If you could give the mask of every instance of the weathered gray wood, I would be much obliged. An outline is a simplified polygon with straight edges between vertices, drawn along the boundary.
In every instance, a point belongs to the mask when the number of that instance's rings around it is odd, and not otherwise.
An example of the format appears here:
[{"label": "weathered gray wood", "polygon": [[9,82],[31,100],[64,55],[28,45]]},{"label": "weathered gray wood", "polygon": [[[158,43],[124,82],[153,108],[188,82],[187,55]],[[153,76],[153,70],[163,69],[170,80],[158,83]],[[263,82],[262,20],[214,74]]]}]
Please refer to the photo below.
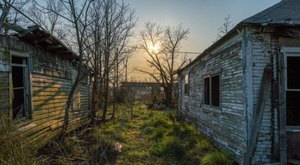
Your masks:
[{"label": "weathered gray wood", "polygon": [[283,165],[287,164],[287,153],[286,134],[286,85],[287,87],[286,82],[287,77],[286,72],[286,63],[285,65],[286,58],[284,54],[282,54],[280,58],[280,66],[281,66],[279,74],[280,82],[279,91],[280,93],[278,94],[282,97],[279,97],[279,102],[281,106],[280,105],[279,114],[279,124],[280,128],[279,132],[280,148],[280,163]]},{"label": "weathered gray wood", "polygon": [[247,162],[250,164],[254,153],[257,141],[259,131],[261,126],[263,114],[264,112],[266,101],[268,97],[271,84],[271,80],[272,74],[271,67],[268,65],[267,65],[264,70],[264,74],[263,75],[257,104],[254,119],[251,128],[250,138],[248,144],[248,148],[247,152],[248,158]]}]

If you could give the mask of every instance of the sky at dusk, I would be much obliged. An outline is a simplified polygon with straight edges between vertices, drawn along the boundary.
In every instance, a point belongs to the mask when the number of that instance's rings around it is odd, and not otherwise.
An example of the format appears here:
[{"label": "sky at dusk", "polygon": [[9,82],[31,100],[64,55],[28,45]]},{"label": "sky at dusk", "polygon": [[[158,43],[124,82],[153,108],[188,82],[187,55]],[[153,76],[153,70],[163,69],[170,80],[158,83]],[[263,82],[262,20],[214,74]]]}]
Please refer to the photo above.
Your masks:
[{"label": "sky at dusk", "polygon": [[[212,44],[217,39],[218,29],[224,22],[224,18],[229,15],[231,22],[235,25],[241,21],[273,5],[279,2],[281,0],[124,0],[125,3],[129,4],[131,8],[135,10],[135,14],[138,19],[134,32],[137,35],[144,27],[145,22],[154,22],[160,25],[166,25],[175,26],[181,23],[185,28],[189,28],[190,32],[187,40],[184,41],[181,47],[181,51],[196,52],[201,52]],[[132,57],[133,59],[129,64],[129,72],[132,74],[128,77],[133,80],[141,79],[145,79],[143,75],[134,70],[135,67],[146,67],[145,58],[142,52],[137,51]],[[186,55],[193,59],[198,55],[190,54]]]}]

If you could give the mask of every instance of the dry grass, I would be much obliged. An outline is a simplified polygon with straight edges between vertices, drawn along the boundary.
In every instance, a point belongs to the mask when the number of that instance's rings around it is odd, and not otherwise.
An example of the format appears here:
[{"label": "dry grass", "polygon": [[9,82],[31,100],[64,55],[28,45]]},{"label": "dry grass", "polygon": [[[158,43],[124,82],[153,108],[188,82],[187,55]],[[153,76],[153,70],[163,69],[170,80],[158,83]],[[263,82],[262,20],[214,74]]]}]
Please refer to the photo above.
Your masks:
[{"label": "dry grass", "polygon": [[13,165],[18,165],[29,164],[33,165],[41,163],[37,160],[39,159],[35,157],[35,152],[36,150],[31,146],[27,145],[24,143],[25,141],[24,137],[20,136],[16,136],[14,132],[15,128],[10,125],[5,121],[5,117],[0,117],[0,164]]}]

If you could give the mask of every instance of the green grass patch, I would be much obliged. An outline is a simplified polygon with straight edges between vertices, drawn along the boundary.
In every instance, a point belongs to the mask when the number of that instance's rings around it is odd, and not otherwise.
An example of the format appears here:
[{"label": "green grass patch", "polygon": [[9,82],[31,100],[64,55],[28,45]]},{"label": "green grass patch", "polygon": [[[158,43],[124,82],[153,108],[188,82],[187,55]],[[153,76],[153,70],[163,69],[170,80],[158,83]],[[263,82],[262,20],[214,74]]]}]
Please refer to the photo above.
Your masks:
[{"label": "green grass patch", "polygon": [[[216,164],[232,164],[233,162],[230,156],[225,154],[214,147],[211,142],[207,137],[200,133],[198,129],[194,126],[178,120],[176,115],[175,110],[167,110],[163,111],[146,109],[146,107],[140,104],[134,104],[133,115],[131,117],[131,112],[129,107],[125,105],[119,106],[118,111],[115,112],[115,119],[91,128],[88,134],[83,134],[83,140],[78,141],[83,144],[78,145],[85,148],[86,161],[79,163],[84,164],[127,164],[167,164],[190,165],[207,164],[211,165]],[[73,153],[79,146],[71,141],[66,146],[69,153]],[[115,146],[118,142],[122,145],[121,152],[115,151]],[[75,164],[78,162],[68,162],[63,164]]]},{"label": "green grass patch", "polygon": [[204,165],[221,165],[219,164],[226,165],[231,165],[233,164],[233,160],[229,158],[231,157],[230,156],[220,151],[212,151],[214,152],[209,152],[204,155],[201,159],[201,164]]}]

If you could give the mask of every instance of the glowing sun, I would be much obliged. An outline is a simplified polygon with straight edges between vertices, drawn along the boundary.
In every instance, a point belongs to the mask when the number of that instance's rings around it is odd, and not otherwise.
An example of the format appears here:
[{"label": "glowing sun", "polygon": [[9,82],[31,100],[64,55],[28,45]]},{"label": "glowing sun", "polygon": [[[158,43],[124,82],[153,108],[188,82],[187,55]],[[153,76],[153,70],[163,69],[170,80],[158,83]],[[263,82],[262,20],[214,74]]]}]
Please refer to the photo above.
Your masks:
[{"label": "glowing sun", "polygon": [[158,43],[152,43],[154,44],[149,44],[149,51],[153,53],[158,53],[160,50],[160,44]]}]

